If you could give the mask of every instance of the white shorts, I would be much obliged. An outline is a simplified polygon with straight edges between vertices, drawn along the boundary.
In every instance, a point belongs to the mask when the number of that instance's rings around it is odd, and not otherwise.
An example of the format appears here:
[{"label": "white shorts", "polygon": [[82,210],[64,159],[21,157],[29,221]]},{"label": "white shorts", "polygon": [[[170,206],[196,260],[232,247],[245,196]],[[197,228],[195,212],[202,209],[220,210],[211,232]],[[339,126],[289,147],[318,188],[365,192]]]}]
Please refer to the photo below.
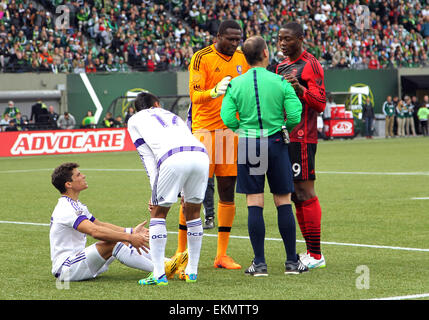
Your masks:
[{"label": "white shorts", "polygon": [[159,174],[156,178],[152,192],[152,204],[165,207],[169,207],[173,204],[177,202],[178,195],[182,192],[185,202],[192,203],[202,203],[205,197],[209,170],[209,158],[206,153],[197,151],[184,151],[173,154],[160,164]]},{"label": "white shorts", "polygon": [[56,276],[59,281],[78,281],[90,279],[94,278],[101,273],[107,271],[108,267],[108,264],[110,264],[110,259],[106,260],[101,257],[96,247],[96,242],[86,248],[82,251],[74,255],[67,258],[60,269],[55,276]]}]

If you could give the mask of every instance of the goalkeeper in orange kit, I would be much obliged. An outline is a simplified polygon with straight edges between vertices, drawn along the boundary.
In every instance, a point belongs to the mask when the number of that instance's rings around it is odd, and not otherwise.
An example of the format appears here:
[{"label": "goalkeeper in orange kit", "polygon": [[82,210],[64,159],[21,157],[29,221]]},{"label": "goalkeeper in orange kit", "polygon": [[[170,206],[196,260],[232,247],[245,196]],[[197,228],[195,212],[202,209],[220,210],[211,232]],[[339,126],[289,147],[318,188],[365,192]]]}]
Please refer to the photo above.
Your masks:
[{"label": "goalkeeper in orange kit", "polygon": [[[219,201],[217,206],[218,226],[217,252],[214,262],[214,268],[239,269],[242,267],[226,254],[229,241],[229,237],[235,214],[234,194],[237,174],[237,146],[238,138],[232,131],[225,126],[220,116],[220,111],[224,95],[231,79],[244,73],[250,68],[242,51],[237,49],[242,39],[242,30],[239,24],[233,20],[225,20],[220,25],[215,43],[196,52],[192,57],[189,69],[190,73],[189,88],[191,103],[189,112],[192,123],[191,127],[193,134],[203,142],[209,152],[210,160],[209,177],[216,176]],[[186,221],[183,215],[181,206],[180,213],[177,255],[185,252],[187,241]]]}]

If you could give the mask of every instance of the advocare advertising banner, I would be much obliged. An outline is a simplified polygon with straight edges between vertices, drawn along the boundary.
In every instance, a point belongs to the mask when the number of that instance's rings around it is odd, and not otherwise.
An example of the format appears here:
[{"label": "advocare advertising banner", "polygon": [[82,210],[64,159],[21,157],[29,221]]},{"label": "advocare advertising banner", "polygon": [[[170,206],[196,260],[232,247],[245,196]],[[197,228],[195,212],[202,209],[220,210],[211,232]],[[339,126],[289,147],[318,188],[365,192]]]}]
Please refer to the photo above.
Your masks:
[{"label": "advocare advertising banner", "polygon": [[28,131],[0,132],[0,157],[61,154],[100,152],[127,151],[136,151],[126,128],[113,128],[111,129],[87,129],[65,130],[43,131]]}]

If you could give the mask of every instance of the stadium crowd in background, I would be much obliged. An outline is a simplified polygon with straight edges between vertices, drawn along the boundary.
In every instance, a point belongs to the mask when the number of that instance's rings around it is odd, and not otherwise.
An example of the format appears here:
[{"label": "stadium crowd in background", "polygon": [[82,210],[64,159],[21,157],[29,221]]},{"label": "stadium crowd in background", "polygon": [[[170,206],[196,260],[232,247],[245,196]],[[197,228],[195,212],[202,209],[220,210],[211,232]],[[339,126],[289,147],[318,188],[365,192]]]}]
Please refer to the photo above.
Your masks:
[{"label": "stadium crowd in background", "polygon": [[[355,0],[332,1],[298,0],[222,0],[218,1],[160,0],[70,0],[66,1],[50,0],[0,0],[0,67],[3,72],[126,72],[130,70],[148,71],[187,70],[193,53],[213,42],[220,22],[226,19],[236,19],[244,30],[244,40],[253,35],[261,35],[268,43],[272,60],[283,59],[276,45],[279,27],[289,21],[296,21],[302,24],[305,30],[305,46],[320,62],[324,68],[345,68],[368,69],[427,66],[429,30],[429,4],[422,0],[400,1],[372,0],[361,1]],[[62,28],[56,17],[64,12],[64,6],[70,12],[69,26]],[[359,23],[364,22],[363,29]]]}]

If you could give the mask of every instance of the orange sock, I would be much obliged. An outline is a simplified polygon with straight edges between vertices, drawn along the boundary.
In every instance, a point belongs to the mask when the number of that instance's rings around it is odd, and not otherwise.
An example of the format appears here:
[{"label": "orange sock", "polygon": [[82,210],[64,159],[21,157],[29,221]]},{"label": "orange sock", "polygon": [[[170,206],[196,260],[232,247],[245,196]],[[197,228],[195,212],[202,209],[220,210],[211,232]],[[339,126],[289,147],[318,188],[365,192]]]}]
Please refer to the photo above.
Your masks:
[{"label": "orange sock", "polygon": [[218,229],[217,252],[217,256],[221,256],[226,255],[226,253],[229,241],[230,233],[233,222],[235,215],[236,208],[234,203],[224,203],[218,202]]},{"label": "orange sock", "polygon": [[182,206],[180,206],[179,217],[179,221],[178,240],[178,244],[176,252],[177,253],[185,251],[187,247],[187,227],[186,220],[184,215]]}]

